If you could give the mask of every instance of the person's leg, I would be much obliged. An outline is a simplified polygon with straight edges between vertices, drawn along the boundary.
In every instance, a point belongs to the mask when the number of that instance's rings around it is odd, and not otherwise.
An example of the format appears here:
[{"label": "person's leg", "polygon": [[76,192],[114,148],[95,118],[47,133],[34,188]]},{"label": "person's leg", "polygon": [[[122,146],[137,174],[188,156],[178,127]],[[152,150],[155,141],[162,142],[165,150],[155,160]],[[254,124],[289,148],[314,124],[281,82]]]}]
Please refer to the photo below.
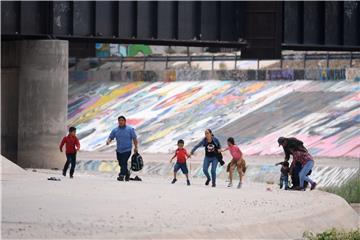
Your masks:
[{"label": "person's leg", "polygon": [[242,158],[241,160],[238,160],[236,164],[237,164],[237,169],[239,177],[239,181],[238,188],[241,188],[243,180],[244,171],[245,167],[245,162]]},{"label": "person's leg", "polygon": [[72,179],[75,170],[76,162],[76,153],[72,154],[71,155],[71,165],[70,172],[70,176]]},{"label": "person's leg", "polygon": [[203,172],[207,178],[207,180],[205,184],[208,185],[211,179],[208,171],[209,165],[210,165],[209,158],[205,156],[203,164]]},{"label": "person's leg", "polygon": [[212,160],[211,165],[212,163],[211,170],[212,186],[213,187],[217,186],[216,185],[216,170],[218,163],[218,161],[216,157],[215,156]]},{"label": "person's leg", "polygon": [[66,176],[66,173],[68,168],[71,161],[71,157],[70,154],[66,154],[66,157],[67,159],[63,169],[63,175]]},{"label": "person's leg", "polygon": [[304,186],[304,181],[310,182],[313,186],[314,183],[307,175],[310,170],[312,169],[314,162],[315,161],[308,161],[303,167],[299,174],[300,182],[300,188],[303,188]]},{"label": "person's leg", "polygon": [[285,190],[288,190],[289,189],[288,180],[288,176],[284,176],[284,180]]},{"label": "person's leg", "polygon": [[187,164],[186,163],[182,164],[182,166],[181,171],[182,169],[183,174],[185,174],[187,180],[187,184],[189,187],[190,183],[188,176],[188,171],[189,173],[187,166]]},{"label": "person's leg", "polygon": [[295,188],[299,186],[300,186],[299,173],[300,172],[302,167],[301,164],[302,163],[296,162],[293,171],[292,176],[291,174],[293,188]]},{"label": "person's leg", "polygon": [[121,158],[121,154],[118,152],[116,152],[116,154],[118,162],[120,169],[120,171],[118,175],[118,180],[122,181],[124,180],[124,176],[120,174],[122,173],[122,171]]},{"label": "person's leg", "polygon": [[282,175],[280,177],[280,189],[282,189],[283,185],[283,181],[284,179]]},{"label": "person's leg", "polygon": [[118,159],[120,166],[120,172],[119,176],[120,176],[124,177],[129,178],[128,164],[128,160],[131,154],[131,152],[125,152],[123,153],[118,153]]},{"label": "person's leg", "polygon": [[235,168],[236,165],[233,161],[235,160],[232,160],[229,165],[230,165],[229,170],[229,183],[228,187],[231,187],[232,185],[233,176],[233,172]]},{"label": "person's leg", "polygon": [[180,168],[180,167],[179,163],[175,163],[174,168],[174,177],[171,183],[174,184],[177,180],[176,176],[178,171]]}]

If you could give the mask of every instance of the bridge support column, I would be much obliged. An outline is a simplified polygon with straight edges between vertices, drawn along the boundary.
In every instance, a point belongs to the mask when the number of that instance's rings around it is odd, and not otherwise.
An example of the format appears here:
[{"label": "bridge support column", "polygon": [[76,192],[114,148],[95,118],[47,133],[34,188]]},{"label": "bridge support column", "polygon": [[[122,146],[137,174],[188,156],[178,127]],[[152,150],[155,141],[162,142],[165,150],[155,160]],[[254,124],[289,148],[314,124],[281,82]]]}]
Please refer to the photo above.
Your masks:
[{"label": "bridge support column", "polygon": [[[58,144],[66,133],[67,117],[68,89],[68,42],[57,40],[30,40],[30,41],[11,42],[10,44],[17,44],[18,54],[18,103],[17,108],[18,112],[17,129],[17,164],[22,167],[41,168],[61,168],[64,162],[65,156],[59,152]],[[2,124],[2,128],[13,127],[13,123],[10,127],[8,120],[8,126]],[[7,104],[6,102],[1,105]]]}]

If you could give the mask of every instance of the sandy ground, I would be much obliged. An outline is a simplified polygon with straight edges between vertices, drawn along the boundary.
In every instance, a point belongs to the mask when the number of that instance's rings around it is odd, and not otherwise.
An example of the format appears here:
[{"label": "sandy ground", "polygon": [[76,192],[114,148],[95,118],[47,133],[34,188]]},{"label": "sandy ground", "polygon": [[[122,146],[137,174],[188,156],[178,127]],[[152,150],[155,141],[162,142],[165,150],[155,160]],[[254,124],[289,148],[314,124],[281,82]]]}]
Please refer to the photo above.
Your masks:
[{"label": "sandy ground", "polygon": [[[216,239],[221,238],[232,239],[299,239],[305,230],[320,231],[333,227],[342,228],[353,228],[359,226],[359,216],[343,199],[335,195],[319,191],[296,192],[279,190],[272,185],[245,183],[242,189],[227,188],[224,181],[220,179],[216,188],[204,186],[203,179],[191,179],[192,185],[187,187],[182,176],[176,184],[172,185],[169,178],[142,176],[143,182],[116,182],[113,175],[76,173],[76,177],[72,179],[62,177],[59,171],[48,170],[24,171],[2,158],[2,173],[1,177],[2,187],[2,239],[14,238],[49,239],[59,238],[66,239],[76,238],[89,239],[180,239],[189,238]],[[51,176],[59,177],[62,181],[50,181],[46,179]]]}]

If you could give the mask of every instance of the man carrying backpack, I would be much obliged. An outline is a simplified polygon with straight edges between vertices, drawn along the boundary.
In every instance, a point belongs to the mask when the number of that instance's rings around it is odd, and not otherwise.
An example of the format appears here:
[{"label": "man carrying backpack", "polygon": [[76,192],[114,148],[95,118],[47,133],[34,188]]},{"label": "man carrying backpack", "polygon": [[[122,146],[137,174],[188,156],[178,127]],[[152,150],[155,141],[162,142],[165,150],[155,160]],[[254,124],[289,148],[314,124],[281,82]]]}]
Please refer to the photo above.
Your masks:
[{"label": "man carrying backpack", "polygon": [[120,172],[117,181],[129,181],[130,177],[130,173],[128,169],[128,160],[131,154],[132,146],[132,142],[134,145],[134,152],[138,152],[138,145],[137,136],[133,127],[126,125],[126,119],[124,116],[118,117],[118,127],[112,130],[106,143],[108,146],[115,137],[117,144],[116,153],[120,168]]}]

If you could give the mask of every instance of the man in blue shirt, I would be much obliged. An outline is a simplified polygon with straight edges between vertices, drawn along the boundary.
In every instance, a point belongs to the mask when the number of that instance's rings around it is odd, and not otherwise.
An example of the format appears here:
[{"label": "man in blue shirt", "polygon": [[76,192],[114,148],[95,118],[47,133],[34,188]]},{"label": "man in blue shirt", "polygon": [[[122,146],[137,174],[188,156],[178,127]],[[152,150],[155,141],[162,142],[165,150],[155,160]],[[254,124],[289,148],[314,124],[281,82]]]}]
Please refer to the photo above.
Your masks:
[{"label": "man in blue shirt", "polygon": [[124,181],[125,176],[125,181],[129,181],[130,176],[129,171],[127,166],[128,164],[128,160],[131,154],[132,146],[132,142],[134,145],[134,152],[138,152],[138,143],[136,134],[134,128],[126,125],[126,119],[123,115],[118,118],[118,127],[112,130],[106,143],[108,146],[115,137],[117,144],[116,153],[120,168],[120,172],[117,180]]}]

